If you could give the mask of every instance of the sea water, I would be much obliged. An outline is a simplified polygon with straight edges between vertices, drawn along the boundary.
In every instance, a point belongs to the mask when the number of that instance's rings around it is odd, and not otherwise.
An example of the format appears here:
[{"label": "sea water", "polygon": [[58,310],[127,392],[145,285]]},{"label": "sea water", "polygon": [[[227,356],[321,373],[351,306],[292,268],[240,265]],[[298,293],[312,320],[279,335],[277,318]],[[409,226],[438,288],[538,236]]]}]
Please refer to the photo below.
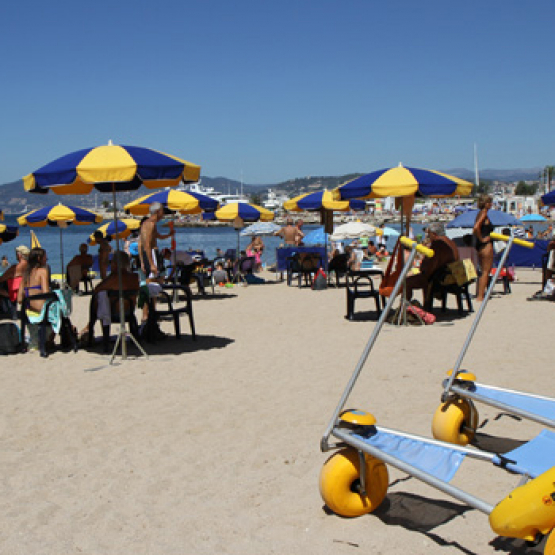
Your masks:
[{"label": "sea water", "polygon": [[[96,225],[71,225],[64,229],[53,226],[38,228],[20,227],[18,237],[12,241],[0,245],[0,257],[6,255],[10,263],[15,263],[15,248],[22,244],[30,247],[30,229],[34,231],[41,245],[47,252],[49,263],[53,273],[61,273],[62,253],[64,266],[79,252],[79,245],[88,241],[90,235],[100,226]],[[231,226],[215,226],[211,227],[176,227],[177,250],[203,250],[207,259],[213,259],[216,255],[216,249],[220,249],[224,252],[228,249],[235,249],[244,250],[250,242],[250,237],[242,236]],[[262,237],[265,247],[262,257],[262,263],[270,266],[276,262],[276,249],[284,242],[280,237],[272,236]],[[425,224],[413,223],[411,227],[415,238],[424,233]],[[17,225],[16,217],[6,216],[4,224],[11,225]],[[397,237],[392,236],[387,239],[387,249],[392,250]],[[311,231],[321,226],[304,224],[303,231],[307,234]],[[168,233],[168,229],[163,220],[158,226],[159,232],[163,234]],[[535,233],[545,229],[548,224],[533,224]],[[159,248],[170,247],[170,239],[159,241]],[[89,253],[94,255],[98,254],[98,247],[89,246]],[[400,224],[388,224],[388,227],[399,230]],[[115,240],[111,245],[115,250]],[[120,249],[124,243],[120,240]]]}]

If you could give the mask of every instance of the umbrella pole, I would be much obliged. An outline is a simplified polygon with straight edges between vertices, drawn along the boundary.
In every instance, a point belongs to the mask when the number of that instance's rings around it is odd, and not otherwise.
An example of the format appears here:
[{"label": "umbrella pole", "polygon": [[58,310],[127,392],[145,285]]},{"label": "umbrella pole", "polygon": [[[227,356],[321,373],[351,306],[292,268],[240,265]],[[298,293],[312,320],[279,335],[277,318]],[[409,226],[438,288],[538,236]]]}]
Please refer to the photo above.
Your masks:
[{"label": "umbrella pole", "polygon": [[115,184],[112,184],[113,209],[114,215],[114,222],[116,234],[116,248],[118,283],[119,311],[120,317],[120,328],[113,352],[109,363],[112,364],[117,352],[120,343],[121,343],[122,353],[122,360],[127,360],[127,349],[126,338],[130,337],[138,348],[147,359],[149,357],[132,334],[126,330],[123,296],[122,269],[119,260],[119,241],[118,226],[115,189]]},{"label": "umbrella pole", "polygon": [[65,277],[64,271],[63,252],[63,246],[62,231],[62,227],[60,227],[60,251],[61,267],[62,285],[62,289],[65,282],[66,282]]}]

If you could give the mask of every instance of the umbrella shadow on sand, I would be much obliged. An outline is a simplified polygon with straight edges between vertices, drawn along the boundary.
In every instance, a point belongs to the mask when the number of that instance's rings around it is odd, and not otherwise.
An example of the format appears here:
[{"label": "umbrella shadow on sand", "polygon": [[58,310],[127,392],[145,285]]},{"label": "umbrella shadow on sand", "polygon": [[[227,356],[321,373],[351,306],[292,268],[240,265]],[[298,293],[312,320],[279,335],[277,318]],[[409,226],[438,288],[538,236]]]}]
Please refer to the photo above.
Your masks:
[{"label": "umbrella shadow on sand", "polygon": [[[226,337],[207,335],[201,335],[197,334],[197,338],[194,342],[188,333],[182,333],[180,338],[176,338],[173,334],[169,334],[166,338],[153,343],[143,342],[141,343],[150,358],[162,355],[176,355],[224,348],[235,341]],[[102,349],[102,343],[101,338],[96,338],[95,343],[92,347],[82,347],[80,348],[91,353],[99,353]],[[128,342],[130,356],[139,356],[141,359],[140,353],[132,343]],[[113,347],[116,336],[112,334],[111,341],[111,347]]]}]

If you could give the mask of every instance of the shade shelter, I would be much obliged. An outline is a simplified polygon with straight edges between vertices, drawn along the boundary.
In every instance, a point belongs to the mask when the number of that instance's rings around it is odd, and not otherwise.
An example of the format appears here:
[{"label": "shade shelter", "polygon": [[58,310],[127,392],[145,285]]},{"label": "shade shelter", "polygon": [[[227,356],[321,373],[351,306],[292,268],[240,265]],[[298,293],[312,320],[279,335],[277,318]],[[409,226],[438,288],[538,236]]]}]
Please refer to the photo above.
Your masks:
[{"label": "shade shelter", "polygon": [[362,237],[372,237],[376,235],[382,235],[383,233],[380,229],[368,224],[361,222],[349,222],[339,226],[334,231],[334,232],[331,236],[332,241],[353,240]]},{"label": "shade shelter", "polygon": [[94,236],[97,231],[101,232],[104,238],[109,237],[113,239],[124,239],[130,235],[132,231],[139,229],[140,225],[140,221],[135,219],[128,218],[126,219],[122,219],[110,222],[101,226],[90,235],[88,241],[91,246],[95,246],[97,244]]},{"label": "shade shelter", "polygon": [[127,213],[135,215],[148,215],[149,211],[150,205],[156,202],[160,203],[164,208],[166,212],[179,212],[185,214],[198,214],[205,211],[210,212],[214,212],[219,206],[219,202],[211,197],[199,193],[182,191],[170,189],[149,194],[139,198],[125,205],[124,209]]},{"label": "shade shelter", "polygon": [[60,252],[61,268],[60,273],[64,282],[63,239],[63,229],[70,225],[87,225],[102,222],[103,216],[84,208],[60,204],[43,207],[29,212],[17,218],[19,225],[34,227],[57,226],[60,231]]},{"label": "shade shelter", "polygon": [[[488,212],[488,217],[492,225],[495,227],[507,226],[508,227],[522,225],[520,221],[511,214],[501,211],[490,209]],[[477,216],[480,211],[478,210],[468,210],[454,219],[446,225],[446,228],[473,228],[476,221]]]},{"label": "shade shelter", "polygon": [[408,202],[401,204],[401,216],[403,219],[403,210],[407,216],[406,224],[407,234],[410,221],[410,215],[415,196],[440,197],[466,196],[470,194],[473,186],[471,182],[433,170],[405,167],[400,163],[399,166],[380,170],[364,175],[342,185],[333,191],[335,196],[338,200],[346,200],[355,198],[362,199],[369,199],[383,197],[407,198]]},{"label": "shade shelter", "polygon": [[291,199],[283,204],[285,210],[298,212],[303,211],[312,211],[320,213],[321,222],[324,226],[326,233],[324,237],[327,252],[327,234],[333,232],[333,212],[338,211],[342,212],[355,211],[363,211],[366,206],[365,201],[357,199],[343,200],[337,200],[331,191],[324,190],[316,192],[300,195]]},{"label": "shade shelter", "polygon": [[2,224],[0,224],[0,244],[11,241],[17,237],[19,233],[19,226],[13,226]]},{"label": "shade shelter", "polygon": [[262,207],[253,204],[240,202],[230,203],[215,211],[214,215],[217,220],[222,221],[233,222],[234,227],[237,231],[237,255],[239,258],[240,250],[240,238],[239,231],[243,228],[244,222],[268,222],[274,220],[274,213]]},{"label": "shade shelter", "polygon": [[251,237],[258,236],[273,235],[282,228],[280,226],[272,222],[256,222],[247,227],[240,232],[240,236],[247,236]]},{"label": "shade shelter", "polygon": [[547,221],[547,219],[543,216],[539,214],[527,214],[519,219],[521,220],[519,221],[529,223],[536,222],[538,223]]},{"label": "shade shelter", "polygon": [[[200,166],[161,152],[142,147],[112,145],[111,140],[108,145],[84,149],[66,155],[40,168],[23,178],[25,190],[34,193],[46,193],[51,190],[58,194],[89,194],[93,189],[112,194],[114,219],[117,223],[116,192],[121,191],[136,190],[143,185],[151,189],[177,186],[180,182],[189,183],[198,181],[200,174]],[[126,331],[124,319],[124,308],[122,294],[121,269],[118,264],[120,323],[120,330],[112,358],[112,362],[120,342],[122,346],[122,358],[127,359],[125,337],[129,335],[144,354],[137,341]],[[115,246],[119,251],[119,240]]]}]

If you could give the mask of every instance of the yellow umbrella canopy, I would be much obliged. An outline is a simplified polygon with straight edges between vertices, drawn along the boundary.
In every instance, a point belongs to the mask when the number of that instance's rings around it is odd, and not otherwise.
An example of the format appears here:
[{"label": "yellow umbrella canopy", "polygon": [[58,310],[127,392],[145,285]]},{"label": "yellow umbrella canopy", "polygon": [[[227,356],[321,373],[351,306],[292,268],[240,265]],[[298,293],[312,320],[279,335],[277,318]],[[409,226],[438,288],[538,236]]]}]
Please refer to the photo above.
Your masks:
[{"label": "yellow umbrella canopy", "polygon": [[102,222],[103,218],[101,215],[84,208],[60,204],[49,206],[33,210],[17,218],[19,225],[27,225],[33,227],[44,227],[48,225],[53,226],[66,224],[85,225]]},{"label": "yellow umbrella canopy", "polygon": [[365,202],[357,199],[349,200],[337,200],[332,191],[322,190],[324,191],[303,194],[287,201],[283,204],[283,208],[288,211],[317,211],[321,210],[342,211],[356,210],[361,211],[365,209]]},{"label": "yellow umbrella canopy", "polygon": [[102,192],[108,192],[137,189],[142,185],[151,188],[173,187],[182,182],[188,183],[198,181],[200,174],[200,166],[170,155],[146,148],[133,146],[113,145],[110,141],[108,145],[85,149],[68,154],[55,160],[23,178],[25,191],[37,193],[44,193],[51,189],[58,194],[88,194],[95,188]]},{"label": "yellow umbrella canopy", "polygon": [[128,213],[136,215],[145,215],[149,214],[150,205],[157,202],[163,205],[168,211],[179,212],[186,214],[199,214],[205,211],[213,212],[218,208],[219,204],[217,200],[205,195],[169,189],[149,194],[141,197],[125,205],[124,210]]},{"label": "yellow umbrella canopy", "polygon": [[103,225],[90,235],[88,241],[91,246],[96,246],[97,244],[94,236],[96,232],[100,232],[105,237],[110,236],[112,239],[117,238],[125,238],[129,236],[132,231],[139,229],[140,225],[140,221],[135,219],[121,219],[116,222],[113,221]]},{"label": "yellow umbrella canopy", "polygon": [[221,221],[233,221],[239,218],[245,222],[266,221],[270,221],[274,219],[274,213],[266,209],[259,206],[247,203],[229,203],[215,212],[215,217]]},{"label": "yellow umbrella canopy", "polygon": [[406,167],[399,163],[397,167],[379,170],[359,177],[340,186],[334,190],[334,195],[337,200],[360,199],[368,199],[382,197],[393,197],[402,198],[401,206],[406,215],[406,223],[407,233],[410,223],[410,218],[415,196],[439,197],[468,196],[471,192],[473,186],[471,182],[433,170]]},{"label": "yellow umbrella canopy", "polygon": [[422,169],[400,166],[392,168],[380,170],[359,177],[340,186],[334,190],[334,195],[337,200],[346,200],[354,198],[363,199],[382,197],[404,197],[417,195],[421,196],[436,197],[468,196],[471,192],[473,186],[471,182],[433,170]]}]

